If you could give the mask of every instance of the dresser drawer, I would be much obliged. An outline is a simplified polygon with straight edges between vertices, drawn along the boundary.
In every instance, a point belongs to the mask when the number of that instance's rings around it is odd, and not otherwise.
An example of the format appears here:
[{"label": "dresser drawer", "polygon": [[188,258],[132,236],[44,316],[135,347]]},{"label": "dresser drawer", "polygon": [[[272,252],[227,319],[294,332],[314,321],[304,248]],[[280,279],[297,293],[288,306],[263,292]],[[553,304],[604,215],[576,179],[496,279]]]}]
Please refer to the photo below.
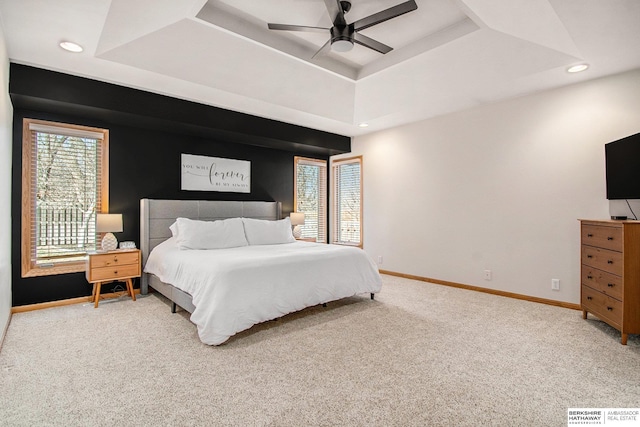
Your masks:
[{"label": "dresser drawer", "polygon": [[604,249],[602,249],[586,245],[582,245],[581,250],[581,258],[583,264],[601,270],[617,275],[622,276],[623,274],[623,254],[620,252]]},{"label": "dresser drawer", "polygon": [[587,286],[582,285],[581,299],[582,309],[590,312],[620,330],[622,323],[622,313],[623,313],[621,301],[610,297]]},{"label": "dresser drawer", "polygon": [[622,252],[623,248],[623,233],[621,227],[606,226],[602,226],[587,224],[583,224],[581,230],[581,240],[582,244],[603,248],[616,251]]},{"label": "dresser drawer", "polygon": [[133,264],[139,264],[139,254],[138,250],[133,252],[111,253],[92,255],[90,260],[91,268],[95,268],[118,265]]},{"label": "dresser drawer", "polygon": [[127,265],[122,265],[102,267],[92,268],[89,272],[89,282],[112,280],[135,277],[140,276],[140,264],[129,264]]},{"label": "dresser drawer", "polygon": [[616,275],[602,271],[586,265],[582,265],[581,272],[582,284],[590,287],[616,299],[622,300],[623,290],[623,280],[621,276]]}]

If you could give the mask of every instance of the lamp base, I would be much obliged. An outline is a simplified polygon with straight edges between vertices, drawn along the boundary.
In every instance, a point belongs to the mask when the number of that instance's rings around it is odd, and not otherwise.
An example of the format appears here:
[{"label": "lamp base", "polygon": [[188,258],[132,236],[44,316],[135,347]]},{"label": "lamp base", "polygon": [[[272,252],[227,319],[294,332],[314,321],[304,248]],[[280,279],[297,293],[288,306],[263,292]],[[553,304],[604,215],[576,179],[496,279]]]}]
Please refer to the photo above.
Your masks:
[{"label": "lamp base", "polygon": [[105,234],[102,241],[102,250],[105,251],[112,251],[116,249],[118,243],[116,238],[113,233],[110,233],[110,232]]},{"label": "lamp base", "polygon": [[299,225],[295,225],[293,229],[293,234],[294,238],[298,239],[301,237],[302,231],[301,227]]}]

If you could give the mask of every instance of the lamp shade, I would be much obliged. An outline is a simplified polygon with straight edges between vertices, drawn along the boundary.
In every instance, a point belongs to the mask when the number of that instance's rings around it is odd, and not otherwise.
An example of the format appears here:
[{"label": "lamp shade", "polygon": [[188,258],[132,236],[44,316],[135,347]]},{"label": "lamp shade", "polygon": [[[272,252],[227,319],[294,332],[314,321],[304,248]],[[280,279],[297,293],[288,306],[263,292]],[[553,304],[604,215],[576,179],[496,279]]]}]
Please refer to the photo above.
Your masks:
[{"label": "lamp shade", "polygon": [[122,214],[97,214],[96,227],[96,232],[123,232],[123,227]]},{"label": "lamp shade", "polygon": [[300,212],[291,212],[290,215],[290,221],[293,226],[302,225],[305,223],[305,214]]}]

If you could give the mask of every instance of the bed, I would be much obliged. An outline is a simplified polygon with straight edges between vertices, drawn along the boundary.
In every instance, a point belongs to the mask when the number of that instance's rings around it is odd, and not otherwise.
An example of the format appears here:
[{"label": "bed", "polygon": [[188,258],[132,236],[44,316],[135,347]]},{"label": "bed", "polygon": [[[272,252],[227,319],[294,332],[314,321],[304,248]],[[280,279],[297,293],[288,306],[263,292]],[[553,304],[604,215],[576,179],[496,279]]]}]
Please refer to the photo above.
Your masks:
[{"label": "bed", "polygon": [[[191,313],[191,320],[197,327],[201,341],[210,345],[220,345],[232,336],[258,323],[274,319],[305,308],[361,294],[373,296],[381,290],[381,279],[376,266],[363,250],[351,247],[290,240],[274,242],[264,237],[263,230],[280,230],[278,236],[282,236],[283,227],[290,226],[287,219],[281,221],[281,204],[276,202],[234,201],[188,201],[141,199],[141,249],[144,269],[141,281],[141,293],[146,294],[150,287],[170,299],[173,313],[178,306]],[[248,243],[221,248],[184,250],[185,225],[212,226],[238,227],[240,221]],[[176,235],[176,226],[181,223],[181,235]]]}]

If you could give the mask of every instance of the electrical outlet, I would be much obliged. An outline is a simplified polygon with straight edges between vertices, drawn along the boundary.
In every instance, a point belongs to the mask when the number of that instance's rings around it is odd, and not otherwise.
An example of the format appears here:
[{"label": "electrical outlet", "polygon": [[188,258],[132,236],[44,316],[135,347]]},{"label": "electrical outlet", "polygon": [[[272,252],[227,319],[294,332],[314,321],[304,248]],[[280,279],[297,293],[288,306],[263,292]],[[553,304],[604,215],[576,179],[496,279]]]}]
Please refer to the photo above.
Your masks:
[{"label": "electrical outlet", "polygon": [[383,264],[383,256],[381,255],[379,255],[377,259],[377,263],[379,264]]},{"label": "electrical outlet", "polygon": [[551,279],[551,288],[552,290],[559,291],[560,289],[560,280],[558,279]]},{"label": "electrical outlet", "polygon": [[488,281],[492,279],[492,271],[490,270],[484,270],[484,280],[488,280]]}]

